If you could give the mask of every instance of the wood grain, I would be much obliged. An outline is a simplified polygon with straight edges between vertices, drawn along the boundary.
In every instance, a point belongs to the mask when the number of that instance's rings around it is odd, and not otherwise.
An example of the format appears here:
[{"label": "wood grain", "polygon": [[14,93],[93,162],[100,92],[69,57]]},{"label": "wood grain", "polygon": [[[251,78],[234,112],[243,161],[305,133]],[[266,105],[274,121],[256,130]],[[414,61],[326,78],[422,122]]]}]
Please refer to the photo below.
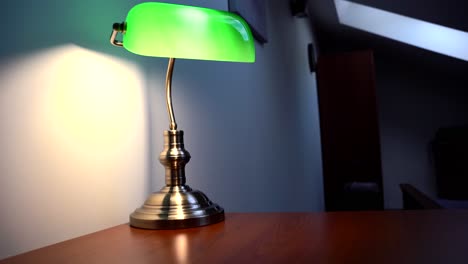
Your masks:
[{"label": "wood grain", "polygon": [[200,228],[166,231],[144,230],[131,228],[126,224],[36,250],[0,261],[1,264],[12,263],[341,263],[468,263],[468,211],[436,210],[421,211],[340,212],[326,213],[241,213],[227,214],[226,221],[218,224]]}]

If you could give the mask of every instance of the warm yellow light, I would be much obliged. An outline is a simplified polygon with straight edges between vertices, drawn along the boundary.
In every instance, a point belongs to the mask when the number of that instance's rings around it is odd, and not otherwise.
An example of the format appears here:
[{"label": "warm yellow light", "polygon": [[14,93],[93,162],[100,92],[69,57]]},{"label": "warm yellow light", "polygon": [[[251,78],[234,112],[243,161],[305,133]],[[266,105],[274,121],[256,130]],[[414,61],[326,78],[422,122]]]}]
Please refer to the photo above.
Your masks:
[{"label": "warm yellow light", "polygon": [[[139,76],[129,73],[128,65],[116,63],[114,59],[85,50],[77,48],[69,51],[55,59],[52,67],[56,67],[56,77],[54,85],[50,86],[46,93],[45,113],[48,117],[48,125],[56,137],[62,142],[84,155],[110,155],[121,145],[115,143],[119,140],[124,140],[135,127],[135,123],[142,111],[141,92],[137,90],[142,84]],[[90,153],[89,149],[96,149],[95,153]]]},{"label": "warm yellow light", "polygon": [[148,175],[148,145],[146,103],[144,88],[144,76],[135,64],[69,44],[12,57],[2,61],[0,68],[0,197],[0,207],[2,211],[2,223],[0,233],[17,249],[17,253],[85,234],[120,223],[136,205],[135,201],[143,200],[147,189]]},{"label": "warm yellow light", "polygon": [[188,263],[189,261],[189,255],[188,238],[186,234],[180,233],[182,234],[177,234],[174,239],[174,253],[176,257],[177,261],[177,263]]}]

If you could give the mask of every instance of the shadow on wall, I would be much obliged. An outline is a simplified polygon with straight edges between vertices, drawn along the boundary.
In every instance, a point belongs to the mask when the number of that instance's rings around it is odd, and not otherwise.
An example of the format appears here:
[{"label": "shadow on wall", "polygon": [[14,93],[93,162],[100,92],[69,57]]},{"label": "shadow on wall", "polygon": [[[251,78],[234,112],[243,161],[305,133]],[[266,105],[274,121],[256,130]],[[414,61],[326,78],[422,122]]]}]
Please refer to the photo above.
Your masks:
[{"label": "shadow on wall", "polygon": [[[464,125],[467,121],[468,111],[467,105],[468,95],[465,84],[468,80],[463,72],[466,63],[449,58],[445,58],[440,55],[427,54],[419,57],[414,54],[404,58],[392,54],[387,57],[382,56],[376,61],[382,149],[382,159],[384,180],[386,208],[401,208],[402,202],[401,193],[398,187],[399,183],[410,183],[432,197],[436,197],[436,181],[433,161],[431,157],[430,144],[439,128]],[[438,56],[439,65],[432,65],[423,60],[430,56]],[[415,50],[415,54],[422,51]]]},{"label": "shadow on wall", "polygon": [[103,41],[107,41],[108,35],[110,35],[112,27],[112,22],[118,22],[124,19],[127,11],[134,5],[140,1],[131,0],[127,1],[114,1],[110,0],[96,1],[87,0],[79,1],[67,1],[53,0],[41,1],[19,0],[17,1],[9,1],[3,2],[0,12],[4,25],[2,32],[3,38],[2,47],[0,51],[0,59],[7,57],[11,57],[21,54],[30,53],[35,51],[70,43],[78,45],[85,48],[110,54],[121,54],[110,46],[102,45]]},{"label": "shadow on wall", "polygon": [[[95,1],[91,0],[73,1],[48,0],[44,1],[20,0],[2,2],[0,13],[4,26],[2,30],[3,40],[0,52],[0,58],[10,57],[15,55],[69,43],[75,44],[85,48],[113,55],[126,56],[125,53],[108,45],[102,45],[103,41],[107,42],[112,28],[112,23],[123,21],[129,9],[144,0],[105,0]],[[211,1],[197,5],[226,10],[227,8],[226,1]],[[184,4],[185,0],[173,1],[162,0],[161,2]],[[137,60],[141,56],[133,56],[131,60]]]}]

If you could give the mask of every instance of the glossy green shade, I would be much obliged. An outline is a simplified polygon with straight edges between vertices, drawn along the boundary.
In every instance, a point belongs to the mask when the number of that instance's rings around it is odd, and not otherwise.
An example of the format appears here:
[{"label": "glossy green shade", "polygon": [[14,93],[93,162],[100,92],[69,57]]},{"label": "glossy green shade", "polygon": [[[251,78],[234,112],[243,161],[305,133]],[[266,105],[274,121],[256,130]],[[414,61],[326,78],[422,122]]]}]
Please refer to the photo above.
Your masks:
[{"label": "glossy green shade", "polygon": [[241,17],[229,12],[197,7],[155,2],[146,2],[134,6],[127,15],[123,36],[123,46],[129,51],[140,55],[149,56],[207,60],[242,62],[255,62],[255,48],[252,34],[248,25]]}]

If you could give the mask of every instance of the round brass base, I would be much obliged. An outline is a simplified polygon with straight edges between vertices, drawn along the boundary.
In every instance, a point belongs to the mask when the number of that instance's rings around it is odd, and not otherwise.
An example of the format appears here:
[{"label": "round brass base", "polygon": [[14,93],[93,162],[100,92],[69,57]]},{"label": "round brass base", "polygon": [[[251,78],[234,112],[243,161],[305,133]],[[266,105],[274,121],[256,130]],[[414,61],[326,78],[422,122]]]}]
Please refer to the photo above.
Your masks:
[{"label": "round brass base", "polygon": [[181,186],[166,186],[161,191],[151,194],[142,207],[135,210],[130,216],[130,225],[133,227],[148,229],[174,229],[196,227],[217,223],[224,220],[224,209],[210,201],[206,195],[199,191],[193,190],[187,185]]}]

